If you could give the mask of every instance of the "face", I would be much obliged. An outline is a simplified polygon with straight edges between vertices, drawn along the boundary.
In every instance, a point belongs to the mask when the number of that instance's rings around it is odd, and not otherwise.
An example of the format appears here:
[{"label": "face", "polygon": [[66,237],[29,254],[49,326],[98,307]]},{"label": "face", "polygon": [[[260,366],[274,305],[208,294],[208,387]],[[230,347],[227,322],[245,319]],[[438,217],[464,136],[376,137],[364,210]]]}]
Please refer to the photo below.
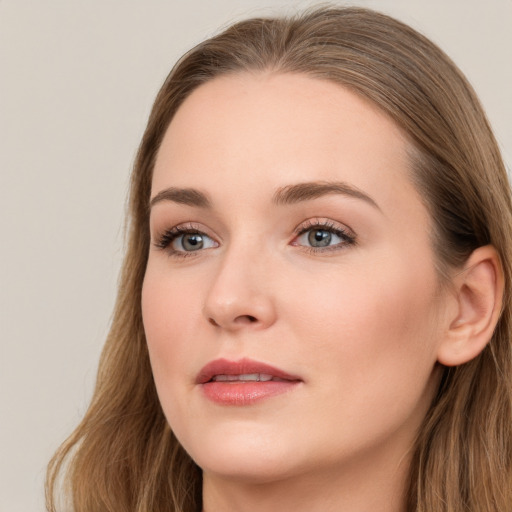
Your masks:
[{"label": "face", "polygon": [[436,386],[436,353],[442,334],[442,296],[434,267],[429,216],[409,178],[408,140],[393,122],[373,106],[336,84],[296,74],[247,74],[218,78],[196,89],[181,106],[166,132],[154,169],[150,223],[152,241],[143,289],[143,319],[154,377],[163,410],[177,438],[206,475],[262,481],[321,471],[343,471],[356,464],[398,461],[404,457],[425,414]]}]

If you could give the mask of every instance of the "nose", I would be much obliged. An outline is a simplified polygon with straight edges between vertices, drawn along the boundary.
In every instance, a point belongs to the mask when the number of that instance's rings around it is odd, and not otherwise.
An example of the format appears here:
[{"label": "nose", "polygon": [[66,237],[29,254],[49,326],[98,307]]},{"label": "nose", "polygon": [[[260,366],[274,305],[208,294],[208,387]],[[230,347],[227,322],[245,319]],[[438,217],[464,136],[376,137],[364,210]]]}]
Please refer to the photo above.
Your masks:
[{"label": "nose", "polygon": [[224,258],[219,264],[206,297],[203,312],[208,322],[216,328],[228,331],[236,331],[244,329],[266,329],[276,321],[276,306],[272,291],[272,283],[271,270],[264,260],[261,255],[255,256],[240,253],[236,254],[232,253]]}]

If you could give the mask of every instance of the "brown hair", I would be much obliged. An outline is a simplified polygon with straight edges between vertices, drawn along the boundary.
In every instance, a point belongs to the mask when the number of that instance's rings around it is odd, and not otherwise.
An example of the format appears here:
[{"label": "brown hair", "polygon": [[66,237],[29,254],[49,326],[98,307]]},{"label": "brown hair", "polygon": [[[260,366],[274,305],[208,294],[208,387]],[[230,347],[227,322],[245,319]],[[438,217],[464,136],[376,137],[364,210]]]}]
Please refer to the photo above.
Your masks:
[{"label": "brown hair", "polygon": [[500,256],[506,284],[503,310],[494,335],[482,353],[464,366],[445,368],[441,386],[420,431],[414,453],[408,495],[408,510],[420,512],[501,512],[512,509],[512,394],[511,309],[510,298],[512,239],[512,211],[509,184],[499,150],[479,101],[463,75],[444,53],[419,33],[390,17],[362,8],[321,8],[291,18],[255,19],[240,22],[194,48],[177,63],[156,98],[134,167],[129,206],[129,239],[112,326],[102,355],[95,393],[85,418],[53,458],[48,469],[47,500],[49,511],[57,510],[54,488],[65,463],[69,495],[76,512],[112,511],[159,512],[200,510],[201,503],[201,472],[176,440],[164,417],[153,382],[141,317],[141,292],[149,246],[148,210],[153,164],[164,134],[178,107],[200,85],[222,74],[263,70],[304,74],[340,84],[376,104],[408,134],[412,142],[412,177],[433,219],[433,238],[440,274],[446,276],[449,269],[462,266],[474,248],[493,243]]}]

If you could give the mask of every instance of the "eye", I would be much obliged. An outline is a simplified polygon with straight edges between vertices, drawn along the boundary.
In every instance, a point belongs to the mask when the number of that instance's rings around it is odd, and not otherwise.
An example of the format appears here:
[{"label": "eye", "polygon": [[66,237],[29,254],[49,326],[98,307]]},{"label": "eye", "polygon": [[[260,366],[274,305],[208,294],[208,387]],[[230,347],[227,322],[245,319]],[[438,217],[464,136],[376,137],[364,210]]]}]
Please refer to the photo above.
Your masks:
[{"label": "eye", "polygon": [[218,243],[209,236],[195,228],[178,226],[165,231],[155,242],[156,247],[163,249],[168,249],[172,255],[184,256],[188,253],[196,252],[209,248],[218,247]]},{"label": "eye", "polygon": [[326,250],[342,248],[347,245],[355,244],[355,235],[345,229],[330,222],[316,222],[312,224],[309,221],[308,224],[299,227],[297,236],[292,243],[292,245],[303,246],[315,250]]},{"label": "eye", "polygon": [[299,239],[307,238],[307,242],[310,246],[315,247],[324,247],[329,246],[332,244],[337,244],[342,241],[339,236],[325,229],[311,229],[299,238]]},{"label": "eye", "polygon": [[196,232],[198,233],[188,233],[177,236],[173,241],[171,245],[174,250],[179,251],[196,251],[207,248],[214,247],[215,243],[211,238],[206,235],[202,233]]}]

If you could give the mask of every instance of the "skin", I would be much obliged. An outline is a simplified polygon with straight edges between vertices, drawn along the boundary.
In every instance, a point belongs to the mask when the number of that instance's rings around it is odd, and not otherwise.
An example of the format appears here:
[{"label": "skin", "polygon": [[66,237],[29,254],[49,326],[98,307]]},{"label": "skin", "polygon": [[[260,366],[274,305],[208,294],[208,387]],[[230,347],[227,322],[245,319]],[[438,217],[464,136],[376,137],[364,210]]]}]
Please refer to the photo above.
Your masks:
[{"label": "skin", "polygon": [[[171,187],[197,189],[208,196],[211,206],[183,204],[164,198],[153,203],[150,218],[152,243],[143,289],[143,317],[155,383],[165,415],[180,442],[204,472],[204,511],[294,511],[395,512],[405,510],[404,495],[412,444],[439,382],[438,353],[453,312],[436,275],[429,216],[409,177],[408,140],[394,122],[369,103],[338,85],[300,75],[271,73],[243,74],[214,79],[198,88],[185,101],[170,124],[157,157],[152,186],[152,198]],[[243,407],[219,405],[208,400],[194,380],[204,364],[221,357],[232,360],[249,357],[301,377],[301,382],[286,393]],[[274,204],[275,191],[301,182],[341,182],[368,196],[372,201],[339,192],[289,204]],[[334,237],[331,246],[320,251],[309,248],[308,233],[297,236],[297,229],[322,224],[349,232],[356,242]],[[203,233],[204,249],[186,252],[179,237],[167,248],[157,247],[163,233],[177,225]]]}]

